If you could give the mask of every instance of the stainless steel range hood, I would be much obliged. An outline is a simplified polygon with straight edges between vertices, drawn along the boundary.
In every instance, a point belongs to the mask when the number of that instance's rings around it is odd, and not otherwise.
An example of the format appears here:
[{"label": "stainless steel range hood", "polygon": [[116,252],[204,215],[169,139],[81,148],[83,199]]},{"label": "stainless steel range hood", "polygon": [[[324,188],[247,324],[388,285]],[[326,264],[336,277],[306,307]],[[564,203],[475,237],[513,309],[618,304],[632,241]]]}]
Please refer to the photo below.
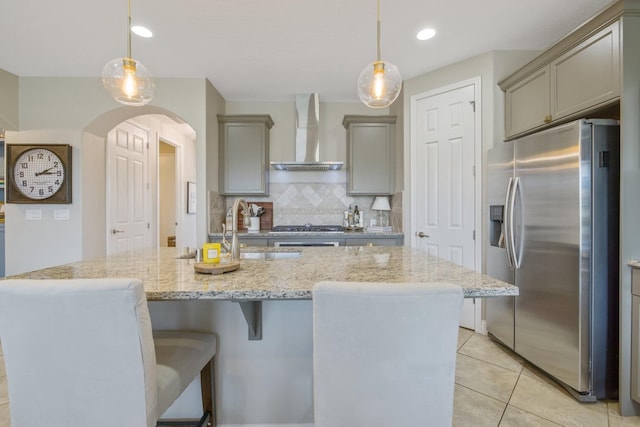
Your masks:
[{"label": "stainless steel range hood", "polygon": [[339,170],[343,166],[343,162],[335,161],[319,161],[319,101],[317,92],[312,94],[296,95],[296,160],[293,162],[272,162],[270,163],[273,168],[278,170],[295,171],[318,171]]}]

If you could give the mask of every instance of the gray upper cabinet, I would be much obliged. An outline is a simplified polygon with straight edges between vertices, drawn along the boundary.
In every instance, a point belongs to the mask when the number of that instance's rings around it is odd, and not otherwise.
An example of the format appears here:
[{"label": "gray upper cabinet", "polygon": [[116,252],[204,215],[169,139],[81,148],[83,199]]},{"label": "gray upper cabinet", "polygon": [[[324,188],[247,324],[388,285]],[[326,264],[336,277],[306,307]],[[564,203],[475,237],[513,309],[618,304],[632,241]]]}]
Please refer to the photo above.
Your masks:
[{"label": "gray upper cabinet", "polygon": [[577,117],[618,100],[620,96],[620,57],[619,22],[602,22],[594,21],[580,28],[544,52],[522,68],[498,83],[505,93],[505,134],[507,139],[518,137],[554,123]]},{"label": "gray upper cabinet", "polygon": [[221,193],[227,195],[268,195],[269,183],[269,132],[274,123],[269,115],[218,115],[219,129],[219,172]]},{"label": "gray upper cabinet", "polygon": [[351,195],[385,195],[394,193],[395,161],[395,128],[396,116],[364,116],[348,115],[344,117],[343,124],[347,132],[347,171],[348,179],[347,192]]},{"label": "gray upper cabinet", "polygon": [[551,113],[554,120],[559,119],[608,101],[620,96],[620,66],[619,23],[615,22],[551,63],[550,67],[551,81],[553,85],[551,89]]},{"label": "gray upper cabinet", "polygon": [[549,67],[547,66],[537,71],[505,91],[506,136],[510,136],[519,134],[528,130],[542,126],[551,121],[549,113],[550,97],[549,89],[550,85],[549,80]]}]

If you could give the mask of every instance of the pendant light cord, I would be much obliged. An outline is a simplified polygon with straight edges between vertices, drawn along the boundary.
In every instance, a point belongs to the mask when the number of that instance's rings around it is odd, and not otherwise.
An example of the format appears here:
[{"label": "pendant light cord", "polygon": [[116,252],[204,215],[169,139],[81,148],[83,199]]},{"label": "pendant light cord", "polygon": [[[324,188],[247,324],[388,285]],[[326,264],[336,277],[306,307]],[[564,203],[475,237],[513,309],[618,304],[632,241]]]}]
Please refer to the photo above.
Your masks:
[{"label": "pendant light cord", "polygon": [[128,0],[128,14],[127,35],[128,39],[127,52],[127,58],[131,58],[131,6],[131,0]]},{"label": "pendant light cord", "polygon": [[377,61],[381,61],[380,42],[380,0],[377,0]]}]

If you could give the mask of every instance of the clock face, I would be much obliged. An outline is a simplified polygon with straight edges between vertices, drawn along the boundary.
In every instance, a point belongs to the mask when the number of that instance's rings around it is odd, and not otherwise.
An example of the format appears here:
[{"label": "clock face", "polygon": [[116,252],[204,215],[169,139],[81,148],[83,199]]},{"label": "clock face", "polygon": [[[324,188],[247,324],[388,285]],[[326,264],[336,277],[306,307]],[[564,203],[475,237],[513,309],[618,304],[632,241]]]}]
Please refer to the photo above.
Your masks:
[{"label": "clock face", "polygon": [[35,148],[26,151],[19,155],[14,164],[13,174],[15,184],[18,190],[25,196],[31,199],[38,200],[43,200],[52,197],[63,185],[65,178],[65,169],[63,163],[58,155],[51,151],[43,148]]}]

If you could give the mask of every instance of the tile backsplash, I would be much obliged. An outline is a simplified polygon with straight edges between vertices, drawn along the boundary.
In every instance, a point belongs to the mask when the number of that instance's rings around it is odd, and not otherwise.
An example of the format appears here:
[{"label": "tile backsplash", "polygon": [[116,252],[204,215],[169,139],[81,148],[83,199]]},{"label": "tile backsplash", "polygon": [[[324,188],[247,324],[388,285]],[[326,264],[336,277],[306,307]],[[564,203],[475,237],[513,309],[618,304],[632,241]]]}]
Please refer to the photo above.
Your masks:
[{"label": "tile backsplash", "polygon": [[[343,224],[343,213],[351,205],[353,209],[357,205],[364,216],[364,224],[369,226],[369,220],[376,217],[376,212],[370,210],[375,196],[359,196],[355,197],[347,195],[346,183],[328,183],[291,182],[287,183],[271,183],[270,188],[270,195],[266,197],[245,196],[246,201],[273,201],[273,225],[297,225],[309,223],[317,225],[326,225]],[[211,232],[221,232],[221,225],[225,218],[226,206],[231,206],[235,198],[231,196],[225,197],[216,192],[210,191],[209,196]],[[390,198],[392,209],[390,213],[390,219],[395,231],[402,231],[402,200],[400,192]]]}]

